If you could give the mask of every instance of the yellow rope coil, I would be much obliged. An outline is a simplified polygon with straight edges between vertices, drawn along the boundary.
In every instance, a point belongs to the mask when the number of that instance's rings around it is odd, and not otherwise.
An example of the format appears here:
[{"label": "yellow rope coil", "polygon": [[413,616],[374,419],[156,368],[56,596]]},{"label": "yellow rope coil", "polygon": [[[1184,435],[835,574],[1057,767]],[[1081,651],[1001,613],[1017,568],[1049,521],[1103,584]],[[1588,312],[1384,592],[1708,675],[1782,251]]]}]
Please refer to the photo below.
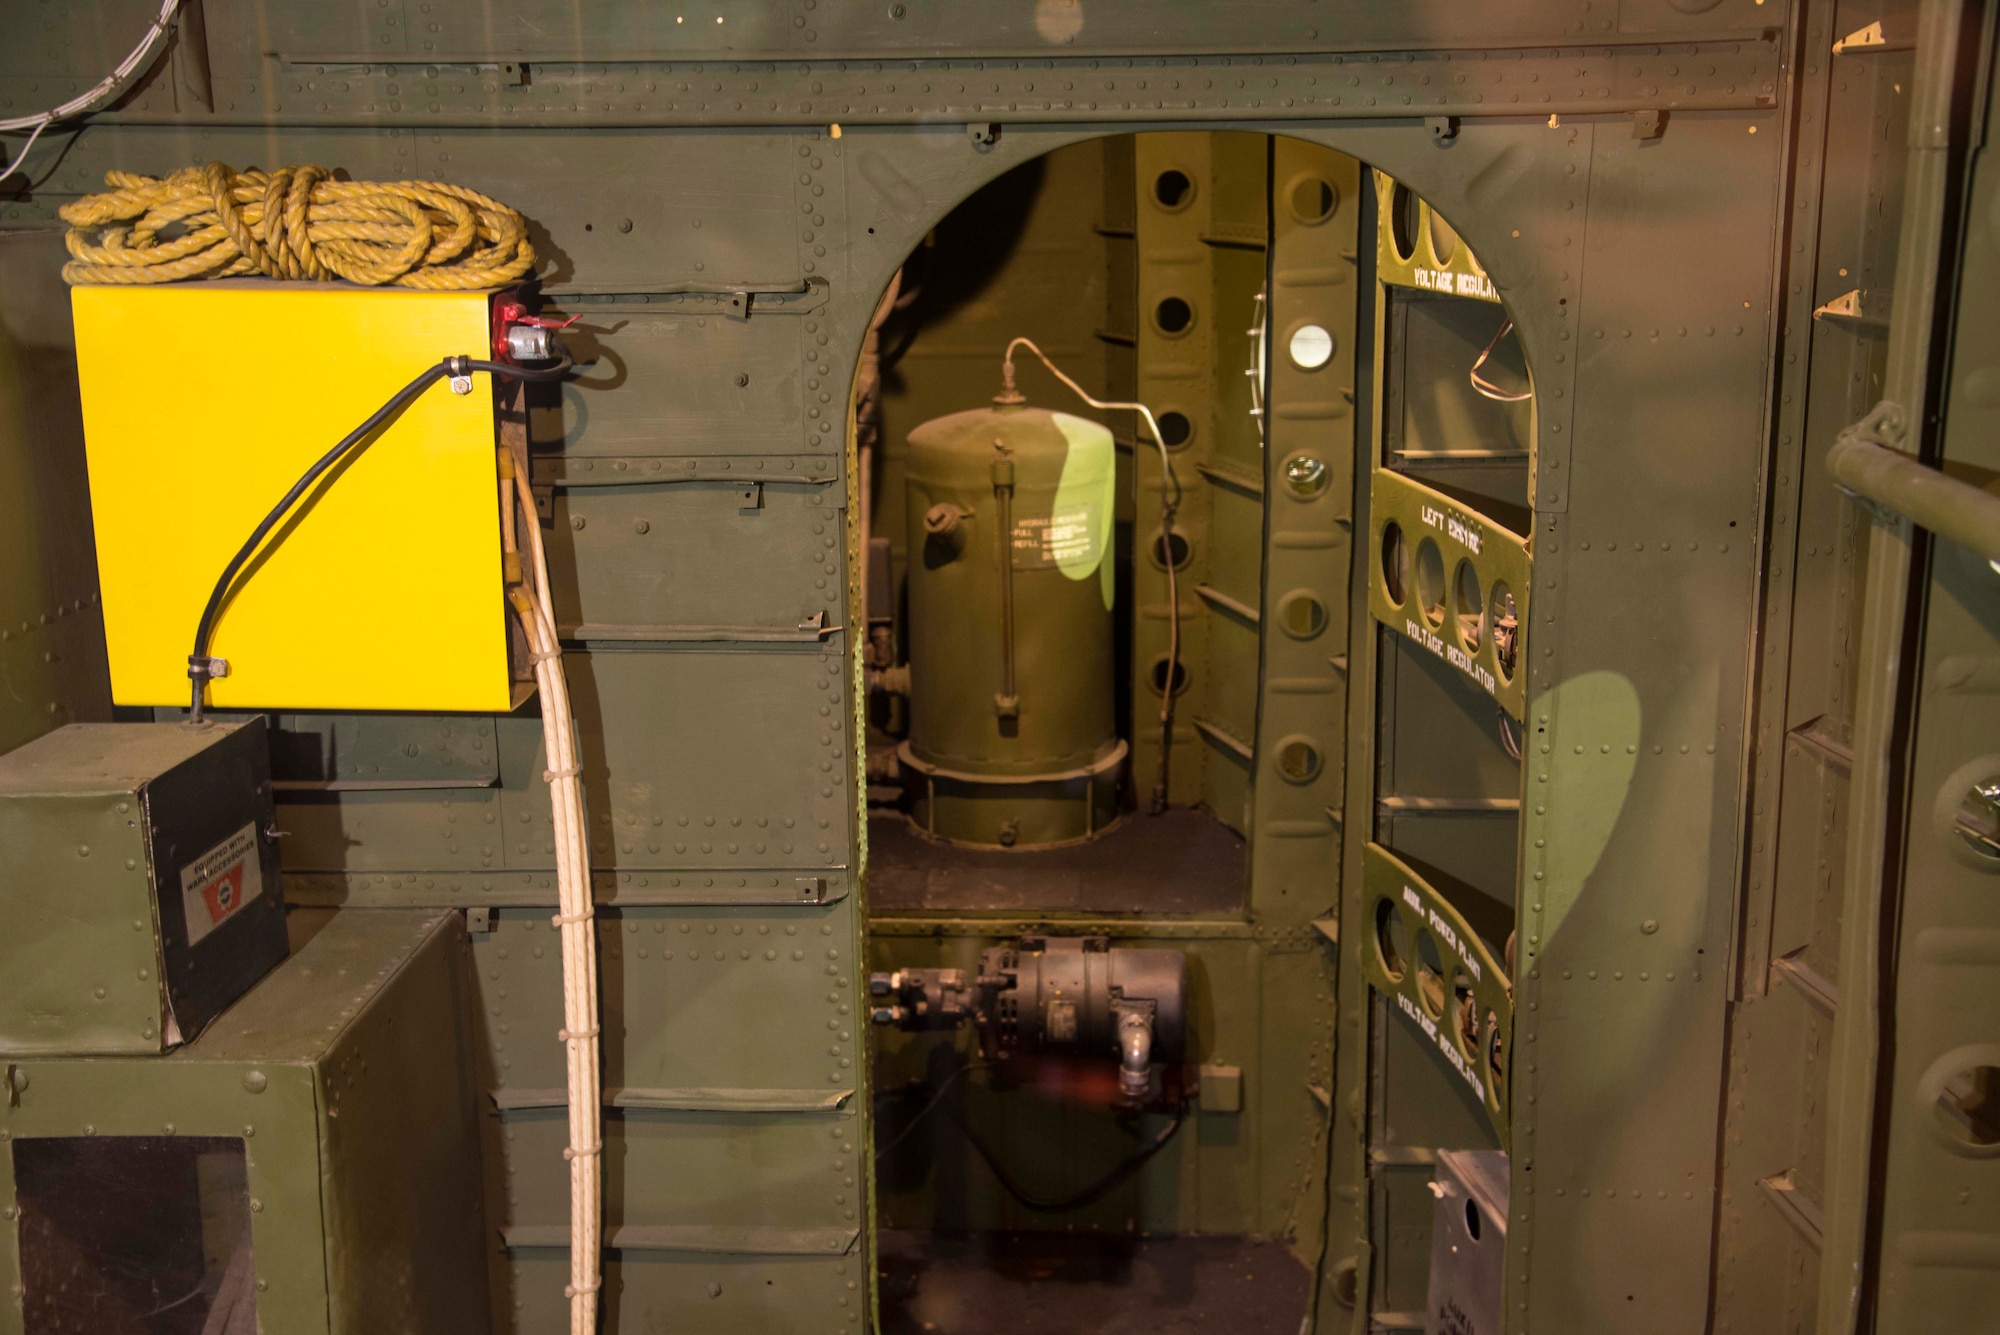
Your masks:
[{"label": "yellow rope coil", "polygon": [[309,281],[336,280],[434,290],[474,289],[502,285],[531,273],[536,259],[521,214],[475,191],[435,181],[345,182],[314,165],[236,172],[220,162],[180,170],[163,179],[112,170],[105,178],[112,190],[84,197],[60,208],[72,261],[62,271],[68,284],[144,284],[250,275]]}]

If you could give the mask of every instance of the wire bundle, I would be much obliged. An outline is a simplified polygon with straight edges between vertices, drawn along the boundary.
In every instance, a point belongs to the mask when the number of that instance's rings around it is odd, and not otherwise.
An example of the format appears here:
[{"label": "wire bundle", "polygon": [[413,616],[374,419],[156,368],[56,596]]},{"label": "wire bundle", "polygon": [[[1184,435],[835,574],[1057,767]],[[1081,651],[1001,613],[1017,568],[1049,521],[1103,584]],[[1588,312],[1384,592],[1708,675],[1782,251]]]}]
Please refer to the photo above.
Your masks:
[{"label": "wire bundle", "polygon": [[106,173],[108,191],[83,197],[60,208],[71,258],[62,275],[70,285],[143,284],[251,275],[293,280],[350,282],[434,290],[476,289],[502,285],[531,273],[536,257],[521,214],[473,190],[436,181],[354,182],[335,180],[326,168],[310,165],[238,172],[217,161],[159,178],[118,171]]},{"label": "wire bundle", "polygon": [[[526,633],[541,699],[541,713],[557,855],[558,911],[552,920],[560,935],[565,1025],[557,1037],[565,1044],[570,1144],[564,1152],[571,1174],[570,1282],[564,1289],[570,1304],[570,1335],[592,1335],[596,1331],[602,1254],[602,1137],[597,945],[577,744],[561,650],[551,613],[553,603],[545,553],[529,480],[525,401],[517,386],[501,453],[502,545],[514,574],[507,593]],[[516,538],[517,504],[524,544]]]},{"label": "wire bundle", "polygon": [[150,67],[163,45],[181,0],[163,0],[160,10],[138,43],[112,72],[82,94],[53,108],[17,117],[0,118],[0,133],[30,130],[29,138],[18,154],[0,173],[0,180],[6,179],[21,168],[41,135],[52,125],[90,112],[108,103],[125,90],[138,73]]}]

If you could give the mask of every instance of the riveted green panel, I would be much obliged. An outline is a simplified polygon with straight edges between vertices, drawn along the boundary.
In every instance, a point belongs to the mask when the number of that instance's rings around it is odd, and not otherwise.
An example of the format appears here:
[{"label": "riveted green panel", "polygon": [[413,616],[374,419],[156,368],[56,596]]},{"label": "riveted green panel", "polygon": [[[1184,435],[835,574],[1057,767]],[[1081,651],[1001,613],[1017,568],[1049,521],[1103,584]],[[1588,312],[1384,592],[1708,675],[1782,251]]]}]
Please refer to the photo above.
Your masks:
[{"label": "riveted green panel", "polygon": [[[611,482],[636,470],[615,461],[636,456],[757,455],[801,447],[807,401],[816,401],[822,381],[809,388],[802,370],[807,320],[779,294],[645,294],[600,301],[566,299],[560,314],[578,319],[564,335],[579,357],[595,358],[596,371],[563,383],[559,406],[532,407],[532,430],[537,441],[560,440],[575,469],[590,459],[590,475]],[[617,393],[618,387],[633,378],[659,386],[646,396]],[[658,280],[649,278],[637,286],[651,290]],[[652,227],[669,225],[657,212]]]},{"label": "riveted green panel", "polygon": [[[606,1328],[645,1330],[667,1326],[690,1335],[777,1335],[797,1329],[804,1313],[830,1334],[858,1331],[868,1309],[868,1274],[851,1258],[728,1255],[613,1250],[605,1261]],[[515,1323],[522,1330],[556,1330],[567,1320],[567,1303],[561,1294],[568,1278],[568,1255],[558,1248],[537,1248],[514,1253],[512,1276],[497,1289],[496,1302],[514,1312]]]},{"label": "riveted green panel", "polygon": [[[597,744],[584,755],[584,780],[592,823],[591,857],[596,868],[839,867],[849,861],[847,704],[844,655],[832,644],[780,645],[677,645],[569,655],[571,695],[580,725]],[[676,737],[671,752],[654,744],[660,734]],[[633,719],[650,720],[645,730],[629,726]]]},{"label": "riveted green panel", "polygon": [[[812,1106],[850,1098],[860,1078],[854,1066],[861,1023],[850,988],[838,984],[851,960],[839,923],[844,913],[831,906],[806,914],[768,909],[626,909],[604,916],[599,927],[601,988],[607,1023],[629,1037],[607,1056],[603,1077],[608,1099],[622,1091],[655,1103],[757,1106],[782,1101],[759,1092],[791,1090],[790,1103]],[[553,1037],[562,1024],[558,938],[543,912],[509,908],[494,913],[492,930],[471,935],[476,992],[492,1064],[490,1092],[513,1106],[544,1096],[560,1102],[564,1079],[562,1047]],[[758,1044],[716,1043],[713,1006],[735,1014],[772,1006],[789,1018],[785,1024]]]},{"label": "riveted green panel", "polygon": [[721,480],[650,485],[572,486],[555,491],[549,547],[576,570],[576,583],[556,590],[556,619],[563,638],[603,644],[732,639],[817,642],[835,621],[814,582],[837,572],[840,538],[840,513],[823,508],[824,486],[752,477],[740,483]]},{"label": "riveted green panel", "polygon": [[505,867],[499,793],[488,787],[449,790],[290,792],[277,813],[282,861],[285,872],[434,870],[439,871],[490,871]]},{"label": "riveted green panel", "polygon": [[493,719],[455,715],[279,714],[272,734],[273,778],[277,791],[322,789],[469,788],[492,785],[499,780],[499,760]]},{"label": "riveted green panel", "polygon": [[[705,1249],[752,1252],[765,1248],[792,1250],[799,1243],[756,1234],[731,1239],[722,1229],[795,1230],[843,1243],[837,1249],[822,1242],[813,1251],[843,1253],[859,1225],[858,1162],[852,1154],[827,1153],[831,1137],[852,1145],[857,1122],[851,1111],[830,1117],[813,1113],[692,1111],[624,1108],[605,1116],[605,1209],[613,1227],[644,1228],[675,1226],[718,1230]],[[562,1151],[568,1140],[567,1111],[559,1107],[508,1113],[502,1120],[511,1213],[497,1221],[504,1239],[512,1230],[568,1225],[562,1212],[529,1215],[530,1204],[566,1201],[569,1169]],[[545,1235],[523,1231],[521,1239],[538,1239]]]},{"label": "riveted green panel", "polygon": [[56,274],[64,255],[58,228],[0,231],[0,572],[0,677],[9,687],[0,697],[0,750],[11,749],[54,727],[71,722],[104,720],[110,717],[109,683],[91,532],[73,337],[65,290]]}]

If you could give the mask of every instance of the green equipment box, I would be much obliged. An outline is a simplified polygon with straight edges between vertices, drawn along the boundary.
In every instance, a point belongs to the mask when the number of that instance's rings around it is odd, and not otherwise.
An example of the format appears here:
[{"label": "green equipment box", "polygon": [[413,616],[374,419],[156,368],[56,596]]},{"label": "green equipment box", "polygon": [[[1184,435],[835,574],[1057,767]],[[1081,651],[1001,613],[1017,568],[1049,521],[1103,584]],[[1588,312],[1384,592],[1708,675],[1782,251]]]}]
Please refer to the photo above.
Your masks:
[{"label": "green equipment box", "polygon": [[8,930],[0,936],[0,1054],[158,1053],[193,1037],[287,955],[286,932],[275,839],[266,729],[262,717],[235,724],[76,724],[61,728],[0,757],[0,901],[6,905]]},{"label": "green equipment box", "polygon": [[[481,1335],[488,1330],[487,1253],[473,1090],[463,922],[455,912],[299,909],[291,913],[292,956],[190,1043],[165,1056],[16,1058],[6,1068],[0,1135],[0,1199],[13,1238],[0,1233],[0,1290],[12,1289],[24,1332],[149,1330],[231,1335]],[[157,1310],[171,1306],[172,1324],[160,1324]]]}]

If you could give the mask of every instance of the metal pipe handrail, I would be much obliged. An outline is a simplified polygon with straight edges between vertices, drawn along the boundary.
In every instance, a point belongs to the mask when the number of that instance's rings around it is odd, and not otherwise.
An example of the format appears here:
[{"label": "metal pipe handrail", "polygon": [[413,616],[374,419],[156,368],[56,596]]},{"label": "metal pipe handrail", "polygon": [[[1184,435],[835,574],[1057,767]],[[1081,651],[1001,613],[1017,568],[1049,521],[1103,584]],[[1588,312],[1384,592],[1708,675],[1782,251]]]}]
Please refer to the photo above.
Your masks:
[{"label": "metal pipe handrail", "polygon": [[1922,463],[1889,443],[1901,435],[1903,416],[1900,406],[1885,400],[1866,417],[1841,433],[1826,458],[1828,470],[1841,487],[1858,497],[1905,518],[1917,526],[1969,548],[1987,560],[2000,564],[2000,494],[1989,492]]}]

